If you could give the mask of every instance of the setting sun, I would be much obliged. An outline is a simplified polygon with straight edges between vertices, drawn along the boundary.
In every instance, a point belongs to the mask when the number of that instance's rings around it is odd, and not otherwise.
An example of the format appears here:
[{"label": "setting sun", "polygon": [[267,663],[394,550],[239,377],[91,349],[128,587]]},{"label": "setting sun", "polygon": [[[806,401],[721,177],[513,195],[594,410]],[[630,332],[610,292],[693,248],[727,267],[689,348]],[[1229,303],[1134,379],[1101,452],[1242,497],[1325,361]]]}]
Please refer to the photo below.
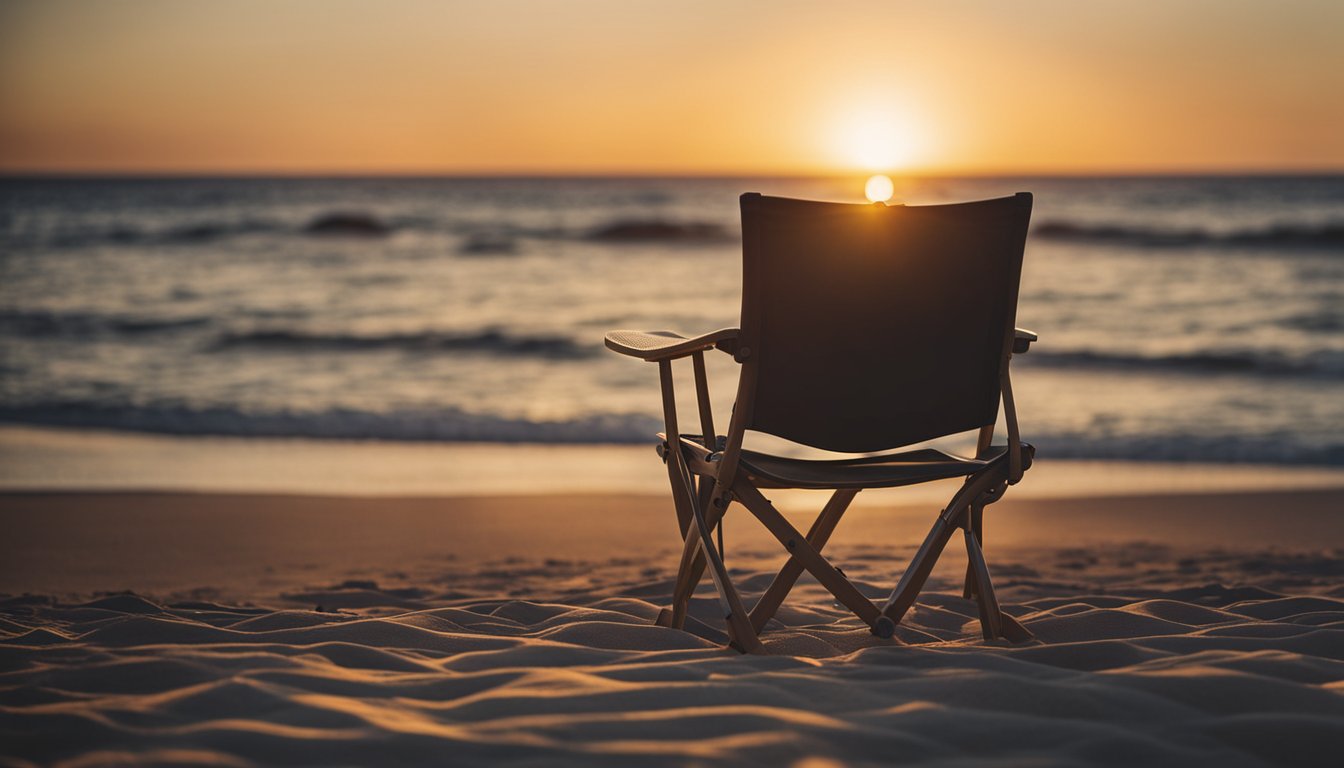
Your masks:
[{"label": "setting sun", "polygon": [[879,175],[870,176],[865,185],[865,195],[870,202],[877,203],[884,203],[891,198],[894,192],[894,185],[892,181],[887,175]]}]

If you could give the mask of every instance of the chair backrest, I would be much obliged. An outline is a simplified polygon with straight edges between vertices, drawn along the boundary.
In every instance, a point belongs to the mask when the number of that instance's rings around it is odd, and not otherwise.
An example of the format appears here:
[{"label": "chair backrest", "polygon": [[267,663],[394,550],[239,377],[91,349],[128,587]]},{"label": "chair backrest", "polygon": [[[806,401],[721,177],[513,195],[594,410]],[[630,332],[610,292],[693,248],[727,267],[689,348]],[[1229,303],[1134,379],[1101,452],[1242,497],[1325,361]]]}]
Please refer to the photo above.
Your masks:
[{"label": "chair backrest", "polygon": [[880,451],[989,425],[997,418],[1001,369],[1012,348],[1019,281],[1032,199],[1028,192],[1001,199],[948,205],[895,206],[825,203],[748,194],[741,196],[744,246],[742,313],[738,349],[744,365],[737,407],[748,409],[739,422],[748,428],[819,448],[844,452]]}]

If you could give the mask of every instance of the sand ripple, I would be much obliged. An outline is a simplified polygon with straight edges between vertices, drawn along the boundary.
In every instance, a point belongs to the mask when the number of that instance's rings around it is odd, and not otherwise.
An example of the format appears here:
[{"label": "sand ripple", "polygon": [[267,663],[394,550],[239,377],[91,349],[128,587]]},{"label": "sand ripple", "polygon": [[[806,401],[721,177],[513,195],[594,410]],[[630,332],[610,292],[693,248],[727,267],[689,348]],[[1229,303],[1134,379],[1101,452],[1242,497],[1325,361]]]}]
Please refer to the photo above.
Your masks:
[{"label": "sand ripple", "polygon": [[[258,764],[702,764],[823,766],[904,762],[932,765],[1336,765],[1344,745],[1344,597],[1328,578],[1292,570],[1311,558],[1261,557],[1256,585],[1216,581],[1178,588],[1243,561],[1223,552],[1183,557],[1179,574],[1106,566],[1134,561],[1134,551],[1001,555],[1005,606],[1039,637],[1022,646],[979,642],[973,605],[955,594],[955,568],[916,606],[895,641],[878,641],[808,581],[766,635],[772,657],[744,657],[722,649],[716,602],[707,590],[696,595],[687,633],[651,625],[667,593],[666,572],[650,578],[649,563],[500,563],[396,588],[365,580],[281,592],[273,607],[225,605],[121,593],[78,602],[31,595],[0,600],[0,751],[13,762],[87,765],[123,762],[240,766]],[[769,581],[765,565],[746,560],[744,582],[758,590]],[[855,555],[854,575],[882,583]],[[513,583],[515,596],[503,596],[499,583]],[[1296,584],[1300,595],[1273,589]]]}]

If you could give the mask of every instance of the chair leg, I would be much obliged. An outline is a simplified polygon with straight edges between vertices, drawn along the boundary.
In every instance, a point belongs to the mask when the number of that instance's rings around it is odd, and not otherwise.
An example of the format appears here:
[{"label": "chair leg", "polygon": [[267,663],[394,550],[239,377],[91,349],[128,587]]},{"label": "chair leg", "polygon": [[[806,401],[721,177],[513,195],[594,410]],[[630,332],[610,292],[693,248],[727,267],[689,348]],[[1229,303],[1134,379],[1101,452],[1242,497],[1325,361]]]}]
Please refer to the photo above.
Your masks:
[{"label": "chair leg", "polygon": [[754,486],[740,480],[734,487],[734,494],[821,584],[879,635],[883,637],[891,637],[890,633],[883,634],[883,626],[879,627],[880,613],[875,605],[861,593],[824,558],[812,546],[803,535],[792,526]]},{"label": "chair leg", "polygon": [[704,560],[699,548],[699,537],[698,528],[694,525],[684,534],[683,549],[674,583],[670,606],[661,610],[655,622],[657,625],[679,629],[683,628],[690,596],[699,582],[703,574]]},{"label": "chair leg", "polygon": [[[674,586],[671,607],[660,612],[656,624],[679,629],[683,628],[691,597],[703,576],[706,563],[704,555],[699,546],[699,527],[693,523],[686,533],[677,577]],[[724,512],[711,507],[706,518],[711,527],[720,522]]]},{"label": "chair leg", "polygon": [[968,557],[976,582],[977,601],[981,619],[982,636],[989,641],[999,636],[1016,644],[1034,639],[1034,635],[1013,617],[1001,610],[996,597],[987,565],[977,539],[969,529],[966,533]]},{"label": "chair leg", "polygon": [[711,577],[719,593],[721,605],[724,612],[730,638],[730,645],[743,653],[764,653],[765,651],[749,621],[749,617],[728,575],[722,560],[713,543],[711,535],[711,529],[703,510],[698,507],[694,510],[694,521],[697,528],[700,548],[707,563]]},{"label": "chair leg", "polygon": [[708,516],[711,527],[720,521],[724,510],[713,510],[709,505],[715,484],[712,478],[701,477],[694,500],[682,500],[686,486],[682,480],[685,476],[680,474],[677,460],[668,455],[668,468],[674,500],[682,530],[684,545],[674,586],[671,607],[662,610],[654,622],[658,625],[679,629],[683,629],[690,599],[704,574],[705,562],[699,546],[699,529],[695,524],[691,510],[698,504],[701,509],[711,509]]},{"label": "chair leg", "polygon": [[968,557],[968,564],[975,582],[975,592],[980,615],[982,634],[985,640],[992,640],[1002,635],[1001,624],[999,617],[1001,612],[992,585],[988,569],[971,524],[968,520],[964,533]]},{"label": "chair leg", "polygon": [[[969,513],[971,529],[978,543],[983,544],[983,516],[985,504],[976,503],[971,505]],[[973,564],[968,561],[963,593],[964,599],[970,599],[977,596],[975,584],[976,580]]]},{"label": "chair leg", "polygon": [[[792,555],[750,612],[752,627],[758,632],[762,631],[765,625],[775,614],[805,568],[798,556]],[[810,528],[806,540],[817,552],[821,551],[844,513],[857,494],[858,490],[837,490],[831,497]]]},{"label": "chair leg", "polygon": [[939,515],[926,538],[902,576],[897,586],[882,608],[882,614],[894,623],[898,623],[913,604],[955,529],[960,526],[971,505],[978,502],[981,496],[1002,481],[1002,470],[996,468],[968,478],[944,511]]},{"label": "chair leg", "polygon": [[664,459],[672,491],[674,505],[678,520],[679,529],[684,539],[692,526],[691,511],[689,503],[690,499],[685,499],[684,487],[685,479],[682,466],[671,454],[672,449],[668,447],[668,453],[664,454]]},{"label": "chair leg", "polygon": [[705,476],[700,476],[696,482],[697,500],[702,509],[709,509],[716,485],[714,478]]},{"label": "chair leg", "polygon": [[[699,557],[694,523],[691,510],[695,502],[686,491],[686,478],[682,463],[674,452],[671,443],[665,443],[660,453],[666,466],[680,533],[684,541],[683,551],[674,585],[672,607],[661,611],[655,620],[655,624],[680,629],[684,623],[686,607],[683,603],[689,601],[689,593],[699,581],[702,570],[695,570],[692,578],[693,557]],[[678,599],[684,592],[687,596],[685,601]],[[691,578],[689,587],[684,583]]]},{"label": "chair leg", "polygon": [[[666,451],[672,493],[679,517],[690,521],[684,541],[682,564],[674,591],[674,604],[670,613],[664,610],[655,620],[657,624],[680,627],[684,622],[686,608],[691,594],[700,578],[702,568],[707,564],[720,598],[730,639],[730,645],[745,653],[763,653],[764,649],[751,626],[747,614],[712,541],[712,526],[705,514],[705,506],[700,503],[701,494],[696,492],[694,480],[680,449]],[[723,509],[717,509],[716,522],[726,510],[726,503]],[[691,549],[699,549],[699,555],[687,558]]]},{"label": "chair leg", "polygon": [[951,536],[955,526],[944,517],[939,515],[929,533],[904,573],[896,588],[882,608],[882,615],[895,624],[899,623],[914,602]]}]

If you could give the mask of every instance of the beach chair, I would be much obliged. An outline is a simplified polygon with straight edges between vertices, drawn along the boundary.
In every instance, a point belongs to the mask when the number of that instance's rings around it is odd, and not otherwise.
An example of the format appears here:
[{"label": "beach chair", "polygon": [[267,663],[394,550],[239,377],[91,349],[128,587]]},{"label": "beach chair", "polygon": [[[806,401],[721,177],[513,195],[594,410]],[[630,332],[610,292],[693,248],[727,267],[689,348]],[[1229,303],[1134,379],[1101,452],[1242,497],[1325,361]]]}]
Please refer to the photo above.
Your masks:
[{"label": "beach chair", "polygon": [[[1020,440],[1009,375],[1010,356],[1026,351],[1037,335],[1014,327],[1019,280],[1032,199],[1031,194],[968,203],[921,206],[811,202],[750,193],[742,196],[743,282],[740,326],[690,338],[670,331],[610,331],[604,341],[611,350],[658,364],[665,426],[657,449],[667,468],[683,543],[671,604],[656,620],[662,626],[683,628],[691,596],[708,566],[726,620],[729,644],[742,652],[763,652],[759,634],[805,569],[879,637],[892,638],[897,623],[911,607],[950,537],[961,528],[969,558],[965,595],[976,599],[984,638],[1030,639],[1027,629],[999,609],[981,547],[983,510],[1030,468],[1035,449]],[[863,489],[903,486],[951,478],[965,478],[885,602],[874,603],[822,555],[822,549],[854,497]],[[785,547],[787,563],[748,612],[710,535],[734,501],[746,508]],[[740,366],[737,394],[726,436],[715,434],[704,355],[715,348],[729,354]],[[805,535],[777,511],[762,489],[828,489],[832,494]],[[692,362],[701,434],[682,434],[677,417],[672,362],[686,357]],[[743,448],[748,431],[765,433],[816,449],[854,456],[803,460]],[[961,457],[919,443],[978,429],[975,456]],[[991,444],[1001,401],[1006,425],[1006,445]]]}]

